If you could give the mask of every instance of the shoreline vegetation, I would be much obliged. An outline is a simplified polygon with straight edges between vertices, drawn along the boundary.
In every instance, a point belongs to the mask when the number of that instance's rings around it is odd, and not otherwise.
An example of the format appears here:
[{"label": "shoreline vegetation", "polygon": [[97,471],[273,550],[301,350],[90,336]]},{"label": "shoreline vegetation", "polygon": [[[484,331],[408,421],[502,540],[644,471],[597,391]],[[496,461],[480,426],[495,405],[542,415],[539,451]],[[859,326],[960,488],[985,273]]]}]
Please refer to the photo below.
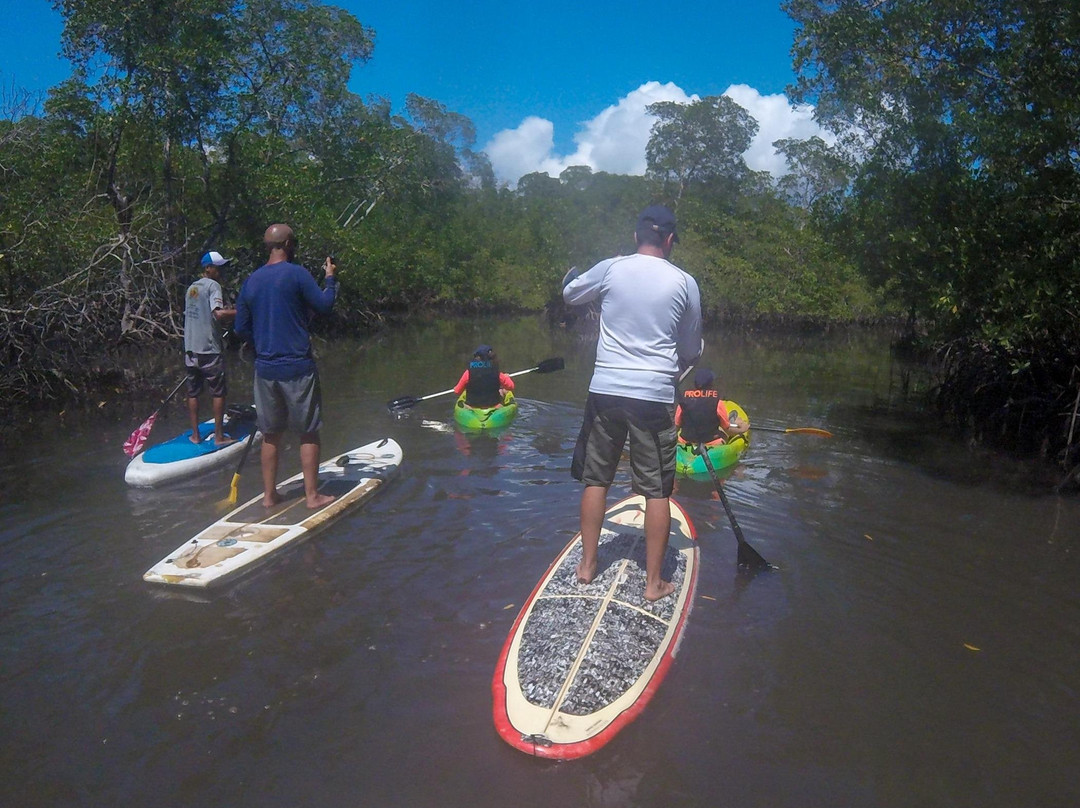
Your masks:
[{"label": "shoreline vegetation", "polygon": [[613,175],[574,165],[555,177],[529,173],[511,187],[497,183],[470,120],[432,99],[410,94],[398,114],[388,99],[362,99],[347,90],[349,75],[372,58],[376,32],[347,12],[316,1],[272,3],[278,36],[268,42],[261,19],[268,9],[238,0],[202,0],[143,9],[95,1],[63,4],[63,51],[74,72],[43,99],[11,87],[0,91],[0,395],[11,411],[85,404],[103,394],[153,398],[161,373],[139,350],[175,340],[182,325],[181,299],[203,252],[213,248],[236,259],[225,292],[233,300],[244,277],[262,263],[261,233],[273,221],[288,221],[300,236],[300,260],[313,269],[333,253],[342,283],[336,312],[318,327],[323,335],[371,333],[400,318],[485,312],[547,312],[559,320],[558,280],[567,269],[631,250],[636,213],[649,203],[668,203],[679,219],[677,263],[698,278],[707,323],[727,328],[822,329],[900,322],[897,351],[917,359],[931,378],[929,400],[943,420],[977,441],[1042,458],[1065,474],[1060,488],[1080,486],[1080,138],[1072,124],[1080,113],[1080,52],[1071,45],[1068,8],[1024,1],[1010,11],[946,1],[929,9],[911,0],[839,8],[822,0],[786,0],[782,6],[795,23],[793,103],[810,103],[832,139],[776,140],[789,171],[779,178],[750,170],[742,157],[759,129],[754,117],[725,95],[649,106],[653,121],[644,176]]}]

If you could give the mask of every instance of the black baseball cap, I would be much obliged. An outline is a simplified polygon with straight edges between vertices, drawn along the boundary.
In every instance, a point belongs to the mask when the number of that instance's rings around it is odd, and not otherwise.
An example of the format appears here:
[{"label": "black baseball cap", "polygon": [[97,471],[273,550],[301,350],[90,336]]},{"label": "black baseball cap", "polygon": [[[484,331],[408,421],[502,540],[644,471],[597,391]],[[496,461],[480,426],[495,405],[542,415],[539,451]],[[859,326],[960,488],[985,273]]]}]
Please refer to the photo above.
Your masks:
[{"label": "black baseball cap", "polygon": [[637,232],[642,232],[650,230],[658,232],[663,238],[670,234],[675,234],[675,242],[679,241],[676,229],[676,221],[674,213],[667,207],[662,205],[651,205],[643,210],[639,216],[637,223]]}]

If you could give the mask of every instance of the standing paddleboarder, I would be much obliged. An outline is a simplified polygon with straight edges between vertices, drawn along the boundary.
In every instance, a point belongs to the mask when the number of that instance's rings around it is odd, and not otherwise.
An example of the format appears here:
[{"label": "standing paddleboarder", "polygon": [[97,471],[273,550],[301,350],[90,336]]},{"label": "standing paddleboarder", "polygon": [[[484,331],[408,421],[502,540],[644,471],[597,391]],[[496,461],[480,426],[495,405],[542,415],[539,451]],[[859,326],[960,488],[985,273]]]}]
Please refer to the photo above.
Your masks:
[{"label": "standing paddleboarder", "polygon": [[221,447],[235,441],[224,434],[224,421],[227,387],[223,349],[222,328],[233,321],[237,310],[225,306],[220,282],[222,269],[232,261],[213,250],[202,255],[203,276],[190,285],[185,296],[185,312],[184,339],[189,419],[192,427],[191,442],[197,444],[202,442],[199,427],[199,397],[205,384],[210,390],[215,424],[214,433],[215,446]]},{"label": "standing paddleboarder", "polygon": [[264,233],[264,243],[269,253],[267,263],[254,272],[244,283],[238,299],[235,332],[243,338],[253,340],[256,356],[255,365],[254,396],[258,426],[264,437],[261,454],[265,507],[272,507],[281,500],[276,488],[279,452],[284,432],[289,429],[300,433],[300,453],[307,507],[314,509],[323,507],[335,498],[318,492],[318,468],[320,460],[321,396],[317,367],[312,353],[309,329],[310,312],[329,314],[336,299],[336,266],[330,256],[324,261],[325,288],[321,290],[307,269],[294,263],[297,240],[288,224],[273,224]]},{"label": "standing paddleboarder", "polygon": [[581,583],[589,583],[597,574],[597,548],[606,508],[606,499],[626,441],[629,436],[632,490],[645,497],[646,573],[645,600],[654,601],[672,594],[675,585],[661,579],[661,569],[671,525],[669,497],[674,487],[677,437],[674,414],[677,375],[696,361],[702,352],[700,293],[695,279],[668,260],[677,239],[675,215],[666,206],[648,206],[638,217],[635,235],[637,250],[633,255],[606,259],[578,276],[564,279],[563,298],[568,305],[585,305],[595,300],[600,302],[600,330],[584,418],[572,461],[572,476],[585,484],[579,509],[583,556],[576,575]]}]

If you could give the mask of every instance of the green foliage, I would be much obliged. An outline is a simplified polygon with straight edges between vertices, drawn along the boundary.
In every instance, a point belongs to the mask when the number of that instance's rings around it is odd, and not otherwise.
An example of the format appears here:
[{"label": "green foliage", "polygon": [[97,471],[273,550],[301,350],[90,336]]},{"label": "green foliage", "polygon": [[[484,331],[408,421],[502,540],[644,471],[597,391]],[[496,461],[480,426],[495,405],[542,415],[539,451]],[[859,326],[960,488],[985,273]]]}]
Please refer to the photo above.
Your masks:
[{"label": "green foliage", "polygon": [[772,143],[778,152],[785,155],[789,172],[778,180],[777,185],[782,194],[798,208],[814,212],[820,217],[827,217],[835,214],[842,206],[843,196],[848,189],[853,168],[836,150],[828,146],[820,137],[815,136],[805,140],[782,139]]},{"label": "green foliage", "polygon": [[913,316],[944,340],[975,333],[1002,345],[1055,343],[1062,334],[1080,335],[1076,309],[1078,267],[1075,248],[1080,222],[1080,134],[1075,124],[1080,112],[1076,88],[1080,73],[1080,15],[1068,4],[963,0],[836,4],[822,0],[789,0],[784,7],[799,25],[794,52],[799,73],[798,98],[816,100],[819,116],[833,127],[860,168],[840,231],[858,263]]},{"label": "green foliage", "polygon": [[[332,254],[338,264],[342,295],[334,317],[339,326],[364,329],[384,312],[540,310],[560,303],[558,281],[571,265],[587,266],[609,255],[632,252],[634,221],[642,207],[661,200],[678,207],[683,241],[674,259],[701,279],[710,316],[830,319],[867,317],[873,303],[846,261],[827,249],[814,216],[775,194],[770,177],[749,171],[741,156],[758,126],[747,112],[723,96],[685,105],[657,104],[648,177],[613,175],[574,165],[557,178],[538,173],[522,178],[516,189],[498,188],[488,159],[474,151],[473,122],[433,100],[410,93],[400,116],[386,99],[361,99],[346,90],[351,68],[371,57],[375,33],[342,10],[310,0],[55,0],[65,20],[63,48],[75,69],[70,79],[52,89],[42,115],[12,106],[0,118],[0,301],[0,322],[14,374],[0,377],[0,389],[56,393],[51,378],[73,393],[93,356],[123,342],[177,336],[182,295],[206,248],[236,256],[239,271],[225,280],[234,295],[246,274],[263,262],[262,232],[273,221],[290,222],[299,236],[299,260],[314,271]],[[826,150],[788,146],[803,185],[836,196]]]},{"label": "green foliage", "polygon": [[726,180],[727,187],[736,186],[750,173],[742,156],[758,131],[758,124],[747,111],[727,96],[710,96],[687,104],[672,102],[657,102],[646,108],[656,119],[646,151],[649,176],[674,187],[674,197],[679,200],[690,185]]},{"label": "green foliage", "polygon": [[693,274],[701,284],[705,316],[715,318],[772,321],[859,321],[881,316],[882,310],[853,266],[833,249],[816,229],[799,226],[805,214],[772,197],[743,198],[734,216],[725,215],[710,207],[689,206],[684,215],[686,228],[673,259]]},{"label": "green foliage", "polygon": [[907,312],[912,335],[932,348],[938,377],[937,400],[947,417],[983,436],[1024,436],[1069,468],[1080,459],[1069,416],[1080,362],[1080,98],[1075,90],[1080,76],[1080,17],[1074,4],[1024,0],[894,0],[882,3],[787,0],[784,7],[796,22],[795,65],[800,78],[795,97],[816,102],[819,117],[832,128],[858,173],[839,214],[829,218],[828,230],[876,287]]}]

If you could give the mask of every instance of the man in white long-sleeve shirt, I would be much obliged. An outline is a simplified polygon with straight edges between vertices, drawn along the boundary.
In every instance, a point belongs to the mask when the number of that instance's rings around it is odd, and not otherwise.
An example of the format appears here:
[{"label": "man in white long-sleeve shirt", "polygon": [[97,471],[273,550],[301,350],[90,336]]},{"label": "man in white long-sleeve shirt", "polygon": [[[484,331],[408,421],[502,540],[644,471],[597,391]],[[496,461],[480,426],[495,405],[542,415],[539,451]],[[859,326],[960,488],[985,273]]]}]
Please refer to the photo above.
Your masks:
[{"label": "man in white long-sleeve shirt", "polygon": [[646,208],[639,216],[636,229],[637,253],[604,260],[574,278],[572,272],[564,282],[563,297],[570,306],[600,301],[600,331],[583,424],[574,453],[572,475],[585,484],[580,507],[583,557],[576,574],[582,583],[589,583],[596,574],[598,541],[606,507],[607,494],[628,436],[630,441],[631,481],[633,490],[646,498],[645,519],[647,575],[645,598],[653,602],[674,592],[673,584],[659,577],[670,531],[669,499],[674,483],[677,434],[674,419],[676,380],[681,370],[695,362],[702,352],[700,295],[697,283],[691,276],[667,260],[677,238],[675,217],[667,207],[657,205]]}]

